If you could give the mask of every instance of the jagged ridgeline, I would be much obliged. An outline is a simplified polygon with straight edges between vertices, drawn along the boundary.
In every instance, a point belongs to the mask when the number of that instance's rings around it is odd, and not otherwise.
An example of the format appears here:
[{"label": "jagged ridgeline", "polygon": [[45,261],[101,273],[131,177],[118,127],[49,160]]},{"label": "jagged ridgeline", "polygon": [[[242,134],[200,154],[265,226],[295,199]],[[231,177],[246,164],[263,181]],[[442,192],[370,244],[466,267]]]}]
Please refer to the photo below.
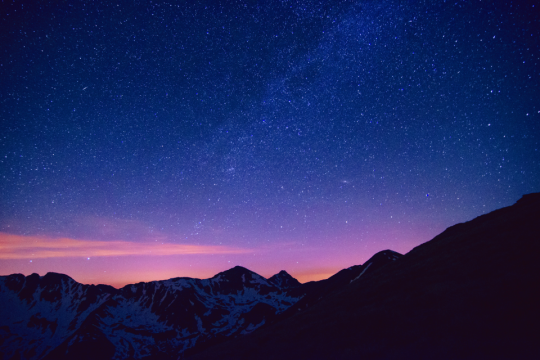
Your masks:
[{"label": "jagged ridgeline", "polygon": [[212,359],[463,359],[540,359],[540,292],[537,287],[540,282],[540,193],[523,196],[515,205],[497,210],[468,222],[452,226],[430,241],[415,248],[405,255],[376,269],[372,266],[356,280],[329,290],[323,298],[313,303],[319,297],[308,294],[281,315],[283,319],[263,327],[249,335],[215,346],[188,358],[193,360]]},{"label": "jagged ridgeline", "polygon": [[469,359],[539,359],[540,351],[536,344],[540,336],[540,293],[535,285],[540,283],[540,193],[523,196],[516,204],[451,227],[430,241],[417,247],[404,256],[390,250],[380,251],[363,264],[350,267],[325,280],[301,284],[284,270],[267,279],[247,269],[238,266],[207,279],[180,278],[129,285],[119,289],[103,285],[82,285],[65,275],[53,273],[25,276],[18,274],[0,277],[0,358],[5,359],[304,359],[402,359],[406,358]]},{"label": "jagged ridgeline", "polygon": [[[0,334],[4,340],[0,346],[0,353],[5,358],[41,359],[84,358],[144,358],[148,356],[162,357],[181,353],[194,347],[198,350],[208,347],[229,338],[247,334],[264,325],[276,321],[289,308],[303,298],[310,299],[310,304],[333,289],[354,280],[372,264],[368,261],[366,266],[353,266],[324,281],[301,284],[284,270],[267,279],[245,268],[238,266],[207,279],[180,278],[129,285],[119,289],[104,285],[82,285],[64,274],[49,273],[41,277],[36,273],[26,277],[20,274],[0,277],[0,303],[7,305],[0,308]],[[390,262],[400,255],[392,252],[392,257],[384,257]],[[381,258],[379,253],[374,259]]]}]

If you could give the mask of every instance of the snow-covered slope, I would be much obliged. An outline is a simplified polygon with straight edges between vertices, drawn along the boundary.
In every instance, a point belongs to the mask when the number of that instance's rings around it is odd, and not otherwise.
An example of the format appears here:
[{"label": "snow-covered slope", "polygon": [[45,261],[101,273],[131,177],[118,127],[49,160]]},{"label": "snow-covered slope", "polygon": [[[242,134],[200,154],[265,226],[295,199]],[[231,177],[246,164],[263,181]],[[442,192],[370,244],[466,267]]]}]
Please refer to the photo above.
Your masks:
[{"label": "snow-covered slope", "polygon": [[[362,265],[346,269],[324,281],[301,284],[286,272],[282,271],[268,279],[238,265],[209,279],[178,278],[130,285],[117,289],[103,285],[81,285],[66,275],[49,273],[41,277],[36,273],[26,277],[20,274],[0,277],[0,334],[0,359],[107,359],[176,358],[186,350],[195,351],[230,338],[250,333],[263,325],[281,319],[293,304],[302,304],[301,299],[305,299],[306,306],[337,288],[348,285],[353,279],[378,266]],[[400,254],[383,252],[369,260],[378,264],[390,261]]]},{"label": "snow-covered slope", "polygon": [[117,293],[115,288],[102,285],[96,286],[79,284],[68,276],[54,273],[49,273],[42,277],[35,274],[26,277],[20,274],[16,274],[0,278],[0,334],[0,357],[4,359],[16,358],[27,359],[40,359],[48,352],[62,343],[67,337],[78,329],[89,315]]},{"label": "snow-covered slope", "polygon": [[[0,304],[9,305],[0,307],[0,354],[2,358],[39,359],[43,358],[58,359],[67,357],[72,358],[80,351],[83,356],[90,348],[95,350],[94,355],[106,358],[136,358],[165,353],[179,353],[199,343],[225,336],[249,333],[264,324],[267,319],[287,309],[301,297],[288,294],[286,286],[271,282],[261,276],[242,267],[235,267],[208,279],[181,278],[130,285],[118,290],[111,287],[82,285],[65,275],[50,273],[42,277],[36,274],[25,276],[17,274],[0,278]],[[289,276],[288,282],[297,281]]]}]

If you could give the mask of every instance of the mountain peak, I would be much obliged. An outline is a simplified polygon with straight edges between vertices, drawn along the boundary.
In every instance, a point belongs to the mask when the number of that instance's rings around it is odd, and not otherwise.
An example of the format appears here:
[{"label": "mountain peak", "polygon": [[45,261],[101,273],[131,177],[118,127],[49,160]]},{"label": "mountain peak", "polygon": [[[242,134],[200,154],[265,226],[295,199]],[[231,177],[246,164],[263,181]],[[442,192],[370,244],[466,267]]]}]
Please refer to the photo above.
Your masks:
[{"label": "mountain peak", "polygon": [[301,285],[298,281],[284,270],[281,270],[279,273],[274,275],[268,279],[268,282],[278,287],[283,288],[287,288],[296,287]]},{"label": "mountain peak", "polygon": [[522,197],[515,203],[520,205],[529,204],[537,204],[540,200],[540,193],[530,193],[522,196]]},{"label": "mountain peak", "polygon": [[214,278],[220,276],[227,278],[236,277],[237,277],[248,274],[250,275],[253,274],[258,275],[250,270],[241,266],[236,266],[232,268],[219,273],[218,274],[214,276]]},{"label": "mountain peak", "polygon": [[383,257],[388,259],[394,261],[398,259],[403,255],[399,253],[392,250],[384,250],[378,252],[371,257],[366,263],[366,264],[374,260],[379,258],[383,258]]},{"label": "mountain peak", "polygon": [[236,266],[230,269],[219,273],[210,279],[216,281],[224,281],[238,288],[242,288],[244,285],[248,286],[252,286],[257,284],[262,285],[269,285],[266,279],[258,274],[248,269],[241,266]]},{"label": "mountain peak", "polygon": [[54,272],[49,272],[40,279],[44,282],[44,283],[49,285],[52,284],[59,284],[63,282],[63,281],[67,283],[74,282],[75,282],[71,277],[65,274],[58,273]]}]

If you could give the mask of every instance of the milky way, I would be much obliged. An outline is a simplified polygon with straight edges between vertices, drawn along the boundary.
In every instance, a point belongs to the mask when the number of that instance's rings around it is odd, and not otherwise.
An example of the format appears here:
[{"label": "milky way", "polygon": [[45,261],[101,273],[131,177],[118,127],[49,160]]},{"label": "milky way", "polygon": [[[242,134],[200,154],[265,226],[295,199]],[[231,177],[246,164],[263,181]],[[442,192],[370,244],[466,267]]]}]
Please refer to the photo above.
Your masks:
[{"label": "milky way", "polygon": [[452,225],[513,203],[525,193],[540,191],[540,11],[526,2],[479,1],[440,1],[421,4],[411,1],[292,1],[200,2],[196,5],[171,2],[14,2],[1,4],[0,98],[1,200],[0,219],[1,273],[63,272],[82,282],[120,284],[179,276],[206,277],[239,264],[268,277],[283,268],[303,281],[327,277],[339,269],[363,262],[376,252],[388,248],[404,253]]}]

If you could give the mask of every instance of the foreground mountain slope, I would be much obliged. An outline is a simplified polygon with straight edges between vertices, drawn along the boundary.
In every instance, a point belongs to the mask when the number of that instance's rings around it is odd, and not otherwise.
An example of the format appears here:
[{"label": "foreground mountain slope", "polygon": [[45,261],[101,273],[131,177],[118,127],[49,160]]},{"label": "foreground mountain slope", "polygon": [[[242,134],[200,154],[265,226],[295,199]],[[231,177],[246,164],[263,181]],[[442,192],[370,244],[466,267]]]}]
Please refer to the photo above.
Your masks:
[{"label": "foreground mountain slope", "polygon": [[190,359],[433,359],[540,359],[540,349],[537,345],[540,338],[540,292],[537,287],[540,281],[540,194],[529,194],[520,199],[515,205],[492,212],[465,223],[452,226],[430,241],[417,247],[397,261],[363,275],[359,279],[331,294],[313,306],[240,339],[233,340],[194,355]]},{"label": "foreground mountain slope", "polygon": [[385,250],[377,253],[362,265],[357,265],[344,269],[327,279],[305,283],[299,288],[292,290],[291,293],[299,296],[300,300],[277,317],[276,320],[281,320],[307,308],[317,303],[334,292],[347,286],[361,277],[368,272],[374,271],[400,258],[403,255],[391,250]]}]

